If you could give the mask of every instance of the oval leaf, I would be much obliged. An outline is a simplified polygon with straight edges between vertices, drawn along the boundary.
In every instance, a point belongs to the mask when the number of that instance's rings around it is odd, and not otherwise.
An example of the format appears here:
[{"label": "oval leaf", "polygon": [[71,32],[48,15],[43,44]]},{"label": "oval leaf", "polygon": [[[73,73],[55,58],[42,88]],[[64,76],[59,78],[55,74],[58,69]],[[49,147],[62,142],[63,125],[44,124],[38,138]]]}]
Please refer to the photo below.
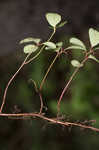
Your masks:
[{"label": "oval leaf", "polygon": [[59,42],[57,43],[56,44],[57,47],[62,47],[63,46],[63,42]]},{"label": "oval leaf", "polygon": [[80,40],[76,38],[71,38],[70,41],[70,43],[81,47],[85,50],[86,50],[86,48],[83,42]]},{"label": "oval leaf", "polygon": [[66,48],[67,49],[75,49],[78,50],[76,49],[85,50],[83,47],[75,45],[73,45]]},{"label": "oval leaf", "polygon": [[89,31],[89,36],[90,42],[92,47],[97,46],[95,45],[99,44],[99,32],[92,28],[90,28]]},{"label": "oval leaf", "polygon": [[56,45],[52,42],[46,42],[42,44],[47,45],[45,46],[49,47],[49,49],[55,49],[56,47]]},{"label": "oval leaf", "polygon": [[99,61],[98,58],[97,60],[95,56],[91,55],[89,55],[88,58],[92,59],[99,63]]},{"label": "oval leaf", "polygon": [[72,66],[77,67],[82,67],[84,65],[82,64],[77,60],[72,60],[71,62]]},{"label": "oval leaf", "polygon": [[37,44],[42,40],[38,38],[34,38],[30,37],[29,38],[25,38],[25,39],[20,41],[20,45],[21,44],[29,42],[33,42]]},{"label": "oval leaf", "polygon": [[47,13],[46,16],[46,18],[48,22],[51,26],[56,27],[56,26],[61,20],[61,16],[59,14],[55,13]]},{"label": "oval leaf", "polygon": [[27,53],[25,54],[35,52],[38,48],[38,46],[34,45],[26,45],[24,48],[24,53]]}]

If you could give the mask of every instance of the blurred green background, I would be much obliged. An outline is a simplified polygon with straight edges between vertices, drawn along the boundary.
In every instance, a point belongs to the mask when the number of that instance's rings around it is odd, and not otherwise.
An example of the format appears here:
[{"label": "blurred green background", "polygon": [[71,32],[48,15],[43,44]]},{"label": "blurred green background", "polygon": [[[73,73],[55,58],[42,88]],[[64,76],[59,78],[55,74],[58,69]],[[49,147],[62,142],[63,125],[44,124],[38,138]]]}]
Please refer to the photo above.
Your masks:
[{"label": "blurred green background", "polygon": [[[51,150],[75,150],[79,149],[84,150],[99,150],[99,133],[85,129],[80,128],[76,127],[66,127],[49,123],[46,121],[38,119],[16,119],[0,117],[0,150]],[[95,61],[89,60],[86,64],[79,72],[74,79],[66,94],[64,96],[61,105],[61,113],[65,118],[66,121],[83,122],[96,127],[99,128],[99,70],[99,66]],[[38,112],[40,107],[40,102],[39,97],[35,90],[34,86],[30,79],[35,80],[38,85],[39,85],[48,67],[56,54],[49,51],[44,52],[36,59],[31,63],[23,68],[17,76],[9,88],[7,95],[6,104],[3,111],[7,113],[24,112]],[[91,2],[87,0],[83,5],[83,18],[80,16],[78,16],[79,22],[75,16],[77,15],[71,16],[73,12],[71,5],[73,5],[73,8],[78,15],[80,13],[80,9],[82,5],[80,5],[80,0],[74,3],[72,1],[61,1],[61,2],[57,0],[57,5],[55,2],[55,8],[56,12],[66,15],[67,17],[69,16],[74,17],[72,21],[68,23],[66,31],[66,27],[59,29],[54,38],[53,41],[63,41],[66,46],[68,42],[68,38],[74,35],[84,41],[87,46],[89,46],[88,35],[88,29],[90,26],[94,26],[98,28],[98,26],[92,18],[98,19],[98,13],[97,6],[95,10],[95,7],[99,2],[97,1]],[[76,58],[80,59],[79,51],[74,51],[76,52],[69,53],[68,56],[64,55],[60,56],[57,60],[48,76],[47,80],[44,86],[42,91],[44,104],[46,107],[44,111],[47,117],[55,117],[57,112],[56,105],[57,107],[57,101],[65,84],[68,80],[74,69],[70,63],[71,58]],[[9,80],[19,67],[25,57],[22,50],[24,48],[17,44],[24,36],[20,35],[18,36],[14,36],[18,38],[16,43],[14,42],[16,46],[17,51],[12,51],[0,56],[0,105],[2,102],[2,98],[4,90],[6,85]],[[38,0],[37,6],[35,1],[34,7],[39,6],[39,8],[43,8],[43,4],[47,4],[44,7],[50,4],[44,1],[42,5]],[[25,37],[32,35],[32,29],[27,33],[28,27],[27,28]],[[54,6],[46,10],[46,12],[50,11],[54,11]],[[70,7],[70,11],[65,12],[66,4],[68,4],[68,10]],[[49,28],[46,38],[44,33],[44,38],[47,39],[48,35],[51,32]],[[79,23],[82,19],[82,23],[81,29],[77,28],[80,24]],[[91,124],[90,120],[96,120],[96,124]],[[90,6],[90,10],[84,6],[87,4]],[[85,8],[89,11],[87,15],[84,11]],[[94,9],[93,14],[91,12],[91,17],[89,17],[90,11]],[[29,14],[23,17],[26,19],[31,12],[30,10]],[[95,55],[99,58],[98,50]],[[33,2],[28,1],[30,6]],[[36,21],[39,20],[35,14]],[[10,4],[14,3],[11,0],[9,3]],[[39,30],[43,32],[45,28]],[[43,15],[45,12],[40,11]],[[95,12],[97,12],[97,16],[95,16]],[[42,38],[43,37],[42,33],[40,33]],[[62,5],[63,11],[61,8]],[[25,13],[25,6],[24,11]]]}]

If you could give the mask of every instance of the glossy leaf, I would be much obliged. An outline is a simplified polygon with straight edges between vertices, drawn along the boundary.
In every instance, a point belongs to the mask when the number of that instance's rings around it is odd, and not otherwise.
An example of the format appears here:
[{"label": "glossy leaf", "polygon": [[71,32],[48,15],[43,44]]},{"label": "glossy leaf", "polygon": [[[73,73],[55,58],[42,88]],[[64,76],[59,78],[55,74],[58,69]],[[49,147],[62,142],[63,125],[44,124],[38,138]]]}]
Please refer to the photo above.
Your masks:
[{"label": "glossy leaf", "polygon": [[71,38],[70,41],[71,44],[78,46],[82,48],[84,49],[82,50],[86,50],[86,48],[83,42],[80,40],[76,38]]},{"label": "glossy leaf", "polygon": [[25,54],[35,52],[38,48],[38,46],[34,45],[26,45],[24,48],[24,53],[27,53]]},{"label": "glossy leaf", "polygon": [[82,64],[77,60],[72,60],[71,62],[72,66],[77,67],[82,67],[84,65]]},{"label": "glossy leaf", "polygon": [[57,47],[62,47],[63,46],[63,42],[59,42],[57,43],[56,44]]},{"label": "glossy leaf", "polygon": [[90,54],[88,58],[92,59],[99,63],[99,61],[98,58],[97,60],[95,56],[91,55]]},{"label": "glossy leaf", "polygon": [[92,48],[93,47],[99,44],[99,32],[96,30],[92,28],[90,28],[89,31],[89,37]]},{"label": "glossy leaf", "polygon": [[29,38],[25,38],[25,39],[20,41],[20,44],[31,42],[33,42],[37,44],[42,40],[38,38],[34,38],[30,37]]},{"label": "glossy leaf", "polygon": [[48,22],[51,26],[56,27],[56,26],[61,20],[61,16],[59,14],[55,13],[47,13],[46,16],[46,18]]},{"label": "glossy leaf", "polygon": [[55,49],[56,47],[56,45],[52,42],[47,42],[43,43],[45,45],[50,48],[47,49]]}]

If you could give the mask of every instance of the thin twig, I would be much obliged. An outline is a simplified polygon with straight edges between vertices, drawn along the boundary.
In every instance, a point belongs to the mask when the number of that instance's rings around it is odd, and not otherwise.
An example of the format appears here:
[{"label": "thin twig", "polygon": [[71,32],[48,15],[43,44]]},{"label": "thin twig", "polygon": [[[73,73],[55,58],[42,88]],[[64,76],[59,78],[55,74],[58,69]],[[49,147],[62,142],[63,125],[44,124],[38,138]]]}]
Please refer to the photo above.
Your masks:
[{"label": "thin twig", "polygon": [[99,129],[91,126],[86,125],[79,123],[70,122],[64,121],[66,122],[59,120],[57,119],[59,118],[49,118],[43,115],[44,114],[34,113],[25,113],[11,114],[1,113],[0,116],[5,117],[10,117],[14,119],[14,117],[22,117],[23,119],[26,118],[30,118],[28,117],[32,118],[30,117],[36,118],[34,117],[40,118],[44,120],[46,120],[54,124],[59,124],[65,126],[75,126],[83,128],[92,130],[93,131],[99,132]]},{"label": "thin twig", "polygon": [[0,113],[1,113],[5,103],[7,92],[9,87],[11,83],[19,72],[25,64],[25,63],[31,54],[32,53],[28,54],[23,62],[19,68],[16,72],[11,78],[6,86],[3,97],[2,103],[0,109]]},{"label": "thin twig", "polygon": [[41,92],[39,92],[40,102],[41,103],[40,106],[40,110],[39,114],[42,114],[43,106],[43,101],[42,97]]},{"label": "thin twig", "polygon": [[46,45],[43,45],[38,53],[33,57],[24,63],[27,64],[31,62],[40,55],[43,50],[45,46]]},{"label": "thin twig", "polygon": [[[64,95],[68,88],[71,82],[78,71],[79,71],[80,67],[80,66],[76,68],[69,80],[66,84],[63,90],[62,91],[62,92],[60,96],[57,104],[57,109],[59,115],[60,109],[60,104]],[[81,65],[85,65],[84,64],[88,59],[87,55],[85,58],[81,63]]]},{"label": "thin twig", "polygon": [[[43,45],[38,53],[32,58],[25,63],[26,64],[30,63],[32,61],[39,56],[45,47],[45,45]],[[55,27],[51,35],[47,41],[47,42],[51,40],[54,35],[56,31],[56,29]]]},{"label": "thin twig", "polygon": [[40,85],[40,91],[41,91],[47,77],[47,76],[55,62],[59,55],[59,54],[58,52],[52,62],[48,68],[48,69]]},{"label": "thin twig", "polygon": [[[0,114],[2,112],[5,102],[8,89],[11,83],[19,72],[22,68],[23,66],[29,63],[39,56],[44,48],[46,46],[44,45],[43,45],[39,52],[32,58],[31,59],[27,61],[27,60],[32,53],[30,53],[28,54],[23,62],[19,68],[16,72],[11,78],[6,86],[6,88],[5,88],[2,102],[0,109]],[[49,39],[48,40],[48,41],[51,40],[51,39],[55,33],[57,31],[54,29]]]}]

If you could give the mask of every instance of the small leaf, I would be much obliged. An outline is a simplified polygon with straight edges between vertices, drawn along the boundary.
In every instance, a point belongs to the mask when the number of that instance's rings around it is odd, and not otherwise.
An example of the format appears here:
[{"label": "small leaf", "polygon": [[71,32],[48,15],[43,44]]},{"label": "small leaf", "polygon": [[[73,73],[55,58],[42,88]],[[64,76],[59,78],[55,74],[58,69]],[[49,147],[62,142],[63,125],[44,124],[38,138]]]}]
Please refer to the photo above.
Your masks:
[{"label": "small leaf", "polygon": [[63,27],[66,23],[67,25],[67,21],[65,21],[57,25],[57,28]]},{"label": "small leaf", "polygon": [[59,51],[61,48],[62,47],[58,47],[54,50],[57,52],[59,52]]},{"label": "small leaf", "polygon": [[33,42],[37,44],[40,43],[41,39],[37,38],[33,38]]},{"label": "small leaf", "polygon": [[34,45],[26,45],[24,48],[24,53],[27,53],[25,54],[35,52],[38,48],[38,46]]},{"label": "small leaf", "polygon": [[46,18],[48,22],[51,26],[56,27],[56,26],[61,20],[61,16],[59,14],[55,13],[47,13],[46,16]]},{"label": "small leaf", "polygon": [[47,49],[55,49],[56,47],[56,45],[52,42],[47,42],[43,43],[45,45],[50,48]]},{"label": "small leaf", "polygon": [[59,42],[57,43],[56,44],[57,47],[62,47],[63,46],[63,42]]},{"label": "small leaf", "polygon": [[73,45],[66,48],[67,49],[75,49],[78,50],[76,49],[85,50],[83,47],[77,45]]},{"label": "small leaf", "polygon": [[71,38],[70,41],[71,44],[79,46],[83,48],[83,50],[86,50],[86,48],[83,42],[80,40],[76,38]]},{"label": "small leaf", "polygon": [[72,66],[77,67],[82,67],[84,65],[82,64],[77,60],[72,60],[71,62]]},{"label": "small leaf", "polygon": [[37,44],[42,40],[38,38],[34,38],[30,37],[29,38],[25,38],[25,39],[20,41],[20,44],[31,42],[33,42]]},{"label": "small leaf", "polygon": [[95,56],[91,55],[89,55],[88,58],[92,59],[99,63],[99,61],[98,58],[97,60]]},{"label": "small leaf", "polygon": [[93,50],[97,50],[98,49],[99,51],[99,44],[95,45],[97,46],[94,46]]},{"label": "small leaf", "polygon": [[99,32],[96,30],[92,28],[90,28],[89,31],[89,36],[90,42],[92,47],[97,46],[95,45],[99,44]]}]

